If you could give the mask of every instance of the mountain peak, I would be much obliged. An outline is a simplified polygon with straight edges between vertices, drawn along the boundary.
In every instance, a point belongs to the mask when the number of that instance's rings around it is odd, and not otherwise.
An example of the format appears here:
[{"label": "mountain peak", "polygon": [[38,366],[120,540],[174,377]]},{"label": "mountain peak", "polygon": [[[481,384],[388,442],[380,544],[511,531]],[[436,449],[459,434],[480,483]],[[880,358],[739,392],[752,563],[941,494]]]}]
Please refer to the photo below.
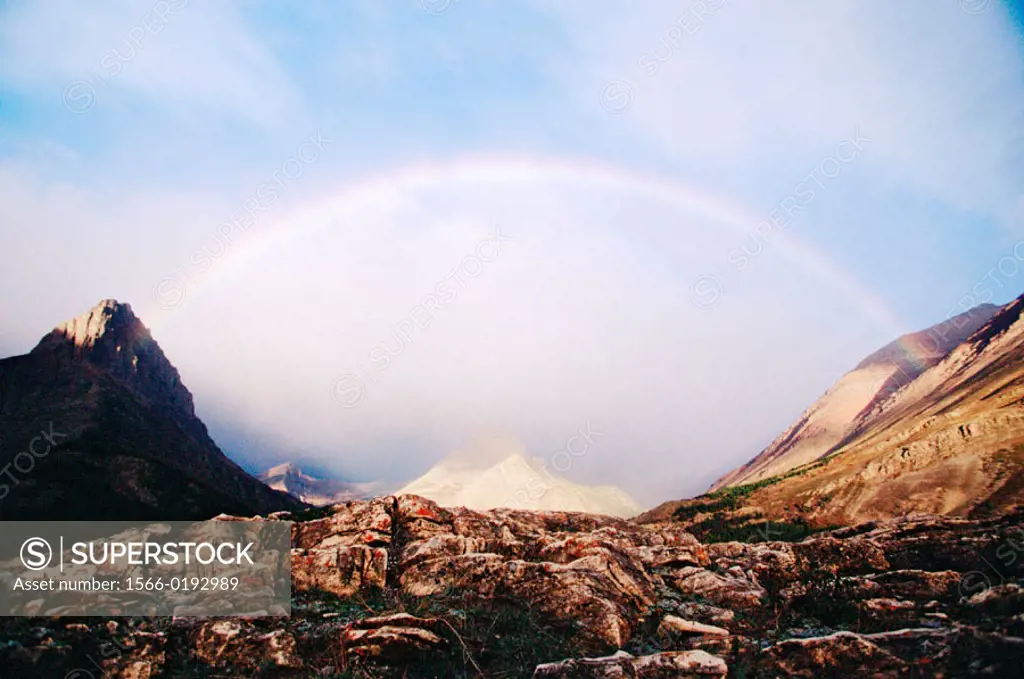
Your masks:
[{"label": "mountain peak", "polygon": [[638,514],[642,510],[626,493],[612,486],[589,486],[578,484],[560,476],[552,465],[539,458],[529,458],[517,449],[499,460],[482,465],[450,464],[450,458],[441,461],[422,476],[395,492],[396,495],[418,495],[434,501],[443,506],[458,507],[483,510],[501,507],[517,509],[576,511],[626,517]]},{"label": "mountain peak", "polygon": [[130,305],[111,298],[102,300],[88,311],[57,326],[54,330],[63,334],[64,338],[81,347],[92,346],[112,334],[119,335],[118,339],[139,339],[143,337],[149,340],[149,332],[133,312]]},{"label": "mountain peak", "polygon": [[285,479],[289,481],[315,482],[324,480],[317,476],[308,472],[295,462],[287,461],[274,466],[259,475],[259,478],[265,481]]},{"label": "mountain peak", "polygon": [[261,476],[269,478],[283,476],[291,473],[302,472],[293,462],[285,462],[272,467],[264,472]]},{"label": "mountain peak", "polygon": [[274,466],[259,474],[258,478],[273,489],[287,493],[300,500],[318,506],[371,498],[385,493],[388,489],[385,484],[378,482],[359,483],[327,478],[306,472],[299,464],[289,461]]},{"label": "mountain peak", "polygon": [[222,453],[194,411],[192,397],[177,371],[128,304],[105,298],[86,312],[58,325],[45,335],[29,354],[0,359],[0,465],[22,464],[17,451],[26,450],[42,426],[48,426],[57,438],[53,456],[36,455],[34,476],[5,488],[0,519],[78,517],[83,519],[166,520],[202,519],[224,512],[246,515],[301,508],[301,503],[258,482]]},{"label": "mountain peak", "polygon": [[88,311],[58,325],[40,341],[31,353],[37,355],[49,355],[61,363],[69,362],[86,363],[104,372],[151,404],[159,404],[189,418],[194,417],[192,395],[182,383],[178,371],[169,361],[142,321],[135,315],[130,305],[111,298],[102,300]]},{"label": "mountain peak", "polygon": [[905,334],[864,359],[855,369],[861,369],[879,365],[893,364],[900,367],[904,372],[920,372],[929,365],[937,363],[958,345],[984,326],[1004,308],[993,304],[981,304],[935,325],[920,331]]}]

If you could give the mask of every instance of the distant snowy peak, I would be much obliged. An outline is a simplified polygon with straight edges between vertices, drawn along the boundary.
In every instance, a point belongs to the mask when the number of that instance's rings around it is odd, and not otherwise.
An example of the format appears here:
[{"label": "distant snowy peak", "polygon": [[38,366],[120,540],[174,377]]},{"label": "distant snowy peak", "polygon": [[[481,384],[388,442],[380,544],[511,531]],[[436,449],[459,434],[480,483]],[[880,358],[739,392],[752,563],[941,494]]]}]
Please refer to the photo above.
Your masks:
[{"label": "distant snowy peak", "polygon": [[379,482],[358,483],[320,478],[305,471],[291,461],[271,467],[258,477],[271,488],[283,491],[307,503],[317,505],[325,505],[354,500],[368,499],[386,493],[387,489]]},{"label": "distant snowy peak", "polygon": [[532,464],[520,454],[514,454],[489,467],[475,469],[445,461],[440,462],[421,477],[402,488],[396,494],[411,494],[423,496],[445,506],[461,506],[473,509],[509,508],[514,509],[576,511],[624,517],[631,517],[643,510],[628,494],[613,486],[586,486],[574,483],[557,475],[549,466],[539,461]]}]

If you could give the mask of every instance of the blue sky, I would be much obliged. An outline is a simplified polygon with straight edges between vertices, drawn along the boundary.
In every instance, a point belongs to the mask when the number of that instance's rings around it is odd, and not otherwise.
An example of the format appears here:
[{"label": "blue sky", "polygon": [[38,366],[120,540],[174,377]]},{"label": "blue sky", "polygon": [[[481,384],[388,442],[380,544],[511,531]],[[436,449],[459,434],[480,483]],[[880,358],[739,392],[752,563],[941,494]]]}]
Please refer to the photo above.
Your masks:
[{"label": "blue sky", "polygon": [[[542,458],[589,420],[606,438],[568,474],[581,481],[620,484],[644,504],[697,492],[730,467],[752,456],[841,374],[894,335],[929,325],[976,301],[1006,302],[1024,290],[1024,64],[1021,3],[992,0],[821,3],[653,2],[480,3],[463,0],[284,4],[257,2],[141,1],[84,6],[73,2],[5,2],[0,13],[0,279],[1,355],[25,352],[52,325],[110,296],[132,303],[181,372],[219,443],[251,467],[298,456],[350,477],[408,479],[483,430],[511,433]],[[386,369],[372,358],[451,269],[492,237],[497,224],[508,230],[507,246],[406,340]],[[215,234],[263,186],[276,194],[222,245]],[[366,392],[350,405],[335,383],[357,374]],[[219,247],[206,269],[192,261],[202,247]]]}]

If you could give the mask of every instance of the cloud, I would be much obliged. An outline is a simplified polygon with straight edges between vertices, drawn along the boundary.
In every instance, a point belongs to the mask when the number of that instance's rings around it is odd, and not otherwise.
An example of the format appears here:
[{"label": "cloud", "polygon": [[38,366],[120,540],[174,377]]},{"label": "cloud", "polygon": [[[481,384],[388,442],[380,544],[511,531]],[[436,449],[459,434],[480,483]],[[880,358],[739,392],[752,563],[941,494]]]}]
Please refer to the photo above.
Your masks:
[{"label": "cloud", "polygon": [[18,69],[7,74],[15,85],[55,103],[63,100],[73,112],[83,113],[98,104],[111,107],[131,96],[172,116],[196,119],[213,114],[264,126],[295,124],[302,116],[302,98],[270,49],[258,34],[241,6],[180,0],[125,0],[94,7],[62,0],[20,4],[4,16],[3,29],[8,38],[3,55],[6,62],[20,64]]},{"label": "cloud", "polygon": [[[868,324],[852,330],[839,319],[863,313],[858,302],[832,287],[808,285],[812,275],[766,255],[759,273],[711,311],[693,305],[687,286],[704,264],[703,249],[730,243],[735,235],[703,216],[626,189],[561,182],[540,175],[491,181],[436,179],[419,186],[403,184],[356,202],[314,201],[308,214],[288,214],[269,227],[283,234],[258,257],[216,263],[230,279],[213,272],[180,308],[152,320],[158,338],[196,394],[200,411],[227,408],[262,439],[341,467],[349,475],[386,475],[400,479],[419,474],[479,431],[515,431],[531,456],[547,456],[588,420],[607,437],[572,472],[580,480],[618,483],[647,502],[701,489],[722,468],[718,450],[752,450],[830,378],[886,335]],[[824,374],[799,374],[811,343],[830,350],[817,358]],[[786,394],[753,386],[775,384],[788,368]],[[340,376],[349,376],[343,404],[332,393]],[[497,225],[509,240],[498,253],[493,244]]]},{"label": "cloud", "polygon": [[[729,467],[749,459],[862,356],[945,310],[1003,255],[988,222],[1019,226],[1022,198],[1020,46],[999,4],[972,15],[952,3],[746,5],[728,1],[490,6],[457,3],[439,17],[419,7],[311,5],[285,15],[272,3],[182,3],[152,32],[154,2],[83,7],[71,2],[19,4],[2,15],[8,80],[18,104],[9,124],[17,132],[0,142],[0,223],[17,225],[0,233],[0,282],[24,293],[0,300],[11,330],[0,338],[5,349],[24,352],[51,325],[109,296],[131,302],[179,369],[216,437],[232,455],[253,465],[304,456],[351,477],[408,480],[483,432],[509,432],[530,456],[548,457],[587,421],[606,435],[571,471],[574,481],[620,484],[644,504],[700,491]],[[176,271],[320,127],[334,141],[276,202],[187,288],[181,306],[164,310],[153,296],[155,283]],[[758,242],[756,231],[807,174],[859,130],[873,141],[791,228]],[[760,251],[742,272],[721,269],[741,246]],[[494,172],[512,152],[549,162]],[[495,258],[480,259],[497,228],[512,238]],[[632,183],[594,179],[606,165],[614,177],[644,176]],[[893,299],[911,318],[889,316]],[[68,83],[87,83],[62,102]],[[725,229],[721,211],[741,215]],[[707,199],[708,211],[686,203]]]},{"label": "cloud", "polygon": [[574,43],[557,70],[566,88],[576,93],[577,107],[599,120],[604,112],[597,105],[602,89],[612,80],[629,84],[632,102],[628,111],[614,118],[604,115],[604,126],[620,131],[627,125],[632,136],[687,167],[770,172],[804,164],[858,127],[875,140],[870,163],[884,183],[1006,222],[1013,222],[1012,205],[1020,198],[1024,177],[1020,153],[1021,131],[1024,127],[1024,91],[1020,69],[1023,48],[1002,7],[995,2],[982,14],[968,14],[956,3],[904,3],[884,5],[849,2],[747,4],[716,0],[689,3],[599,4],[581,16],[568,4],[559,15]]}]

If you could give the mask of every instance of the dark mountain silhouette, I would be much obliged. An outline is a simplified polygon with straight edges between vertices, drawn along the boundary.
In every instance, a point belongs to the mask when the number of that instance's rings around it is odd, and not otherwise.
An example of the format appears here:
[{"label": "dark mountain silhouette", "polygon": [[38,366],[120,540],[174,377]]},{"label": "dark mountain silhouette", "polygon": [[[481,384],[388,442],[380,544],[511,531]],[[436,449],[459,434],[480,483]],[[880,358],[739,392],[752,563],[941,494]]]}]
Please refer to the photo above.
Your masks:
[{"label": "dark mountain silhouette", "polygon": [[223,454],[195,414],[192,397],[178,373],[129,305],[106,299],[85,314],[64,323],[45,336],[29,354],[0,360],[0,519],[105,519],[160,520],[209,518],[222,512],[249,515],[301,507],[298,501],[257,481]]}]

